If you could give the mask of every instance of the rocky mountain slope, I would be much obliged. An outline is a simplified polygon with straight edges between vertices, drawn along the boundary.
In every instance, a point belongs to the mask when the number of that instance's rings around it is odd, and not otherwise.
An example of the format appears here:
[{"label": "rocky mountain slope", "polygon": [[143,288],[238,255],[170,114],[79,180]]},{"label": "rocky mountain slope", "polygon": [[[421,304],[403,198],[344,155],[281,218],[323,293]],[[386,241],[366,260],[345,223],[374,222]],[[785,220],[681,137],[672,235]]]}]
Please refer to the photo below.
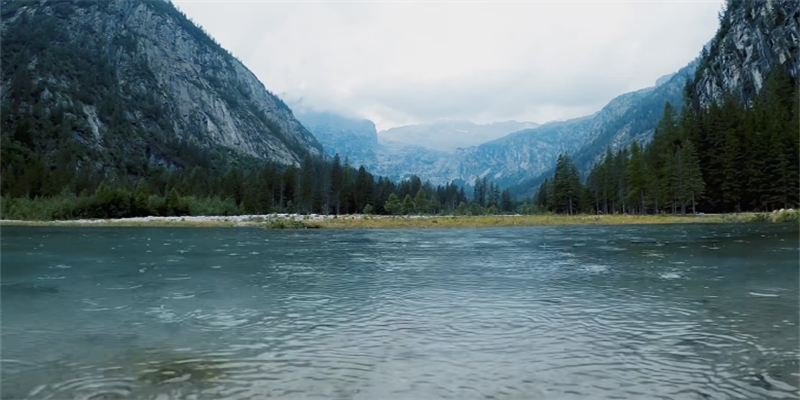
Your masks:
[{"label": "rocky mountain slope", "polygon": [[287,165],[298,165],[305,155],[323,155],[322,147],[308,130],[297,121],[289,108],[266,88],[246,67],[189,20],[169,2],[161,0],[111,0],[107,1],[2,1],[2,87],[4,168],[9,168],[8,159],[34,160],[49,169],[69,164],[69,169],[133,177],[144,174],[149,167],[162,166],[170,170],[185,170],[199,164],[214,168],[245,160],[268,160]]},{"label": "rocky mountain slope", "polygon": [[453,151],[459,148],[474,146],[502,137],[510,133],[537,127],[539,123],[529,122],[507,121],[488,124],[476,124],[470,121],[448,120],[397,127],[378,132],[379,137],[392,141],[421,146],[442,151]]},{"label": "rocky mountain slope", "polygon": [[[384,139],[379,132],[378,146],[374,145],[376,139],[362,140],[364,132],[357,132],[352,129],[354,122],[338,116],[327,114],[328,124],[324,129],[301,114],[298,118],[318,136],[329,153],[338,152],[342,157],[352,155],[351,162],[362,163],[370,170],[396,179],[415,174],[436,184],[442,184],[453,181],[467,183],[484,176],[506,187],[514,187],[517,194],[525,194],[536,186],[552,168],[559,154],[565,152],[576,155],[575,159],[585,172],[601,156],[609,145],[615,148],[626,146],[633,140],[646,141],[650,139],[667,100],[680,108],[683,89],[695,67],[694,62],[676,73],[658,80],[659,85],[619,96],[611,101],[601,110],[590,116],[549,123],[533,128],[521,130],[482,144],[452,151],[441,151]],[[354,145],[369,147],[354,150]],[[428,129],[428,135],[436,135],[435,131]],[[402,132],[401,126],[395,132]]]},{"label": "rocky mountain slope", "polygon": [[515,133],[494,141],[461,151],[460,158],[470,168],[463,171],[485,175],[504,186],[512,187],[514,194],[527,195],[550,172],[560,153],[570,153],[581,171],[587,171],[602,154],[607,146],[614,148],[628,145],[632,140],[649,141],[666,101],[679,104],[683,87],[694,66],[690,64],[659,85],[616,97],[598,112],[590,116],[546,124],[540,127]]},{"label": "rocky mountain slope", "polygon": [[692,85],[692,97],[695,107],[706,107],[713,101],[719,100],[723,93],[732,92],[747,104],[762,88],[766,74],[774,67],[778,67],[796,79],[800,70],[800,62],[798,58],[800,42],[800,1],[792,0],[778,0],[758,1],[747,1],[728,1],[717,32],[707,49],[703,50],[703,57]]},{"label": "rocky mountain slope", "polygon": [[296,114],[301,123],[310,129],[322,144],[329,156],[339,154],[344,162],[345,156],[353,167],[363,166],[374,174],[400,180],[415,175],[428,177],[433,182],[440,184],[448,183],[449,174],[445,173],[451,153],[394,141],[379,137],[374,124],[370,120],[349,118],[337,114],[322,112],[304,112]]},{"label": "rocky mountain slope", "polygon": [[333,114],[321,112],[298,112],[296,115],[298,119],[305,127],[309,129],[320,142],[329,156],[340,154],[342,158],[348,157],[351,164],[357,167],[363,165],[370,170],[376,163],[379,144],[375,126],[372,121],[364,119],[353,119]]}]

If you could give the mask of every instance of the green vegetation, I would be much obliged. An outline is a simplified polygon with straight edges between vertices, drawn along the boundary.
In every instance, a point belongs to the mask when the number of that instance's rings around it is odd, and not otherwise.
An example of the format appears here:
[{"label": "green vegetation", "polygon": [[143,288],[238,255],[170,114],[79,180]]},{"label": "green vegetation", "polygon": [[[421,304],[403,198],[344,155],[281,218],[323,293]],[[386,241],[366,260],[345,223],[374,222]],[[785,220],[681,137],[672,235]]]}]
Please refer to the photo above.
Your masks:
[{"label": "green vegetation", "polygon": [[[79,194],[84,201],[97,191],[101,181],[111,187],[131,191],[138,181],[145,179],[151,186],[165,176],[199,174],[212,178],[222,178],[231,169],[246,170],[262,166],[259,160],[223,147],[208,144],[188,135],[179,136],[175,129],[178,119],[171,100],[158,82],[148,63],[141,55],[141,47],[147,43],[133,30],[116,30],[106,39],[91,18],[77,18],[75,12],[107,13],[109,19],[117,18],[106,1],[35,2],[23,1],[2,1],[2,45],[0,60],[3,73],[3,98],[0,107],[0,193],[11,198],[58,198],[64,191]],[[277,123],[266,116],[252,95],[231,72],[236,60],[200,28],[169,3],[159,0],[147,0],[144,4],[158,15],[174,20],[202,47],[221,56],[201,65],[202,72],[209,85],[204,85],[231,105],[231,111],[280,139],[288,148],[301,156],[308,153],[308,146],[286,137]],[[181,126],[182,132],[193,132],[198,126]],[[278,107],[289,111],[285,104],[273,95]],[[198,196],[194,193],[181,192],[185,196]],[[117,65],[121,60],[125,61],[124,68]]]},{"label": "green vegetation", "polygon": [[[0,216],[5,219],[46,220],[163,216],[268,214],[272,213],[327,214],[452,214],[458,205],[468,201],[463,189],[453,184],[436,187],[414,176],[397,184],[382,176],[377,179],[362,167],[356,170],[350,166],[347,158],[342,165],[337,154],[331,163],[307,155],[300,167],[287,167],[269,163],[252,168],[230,168],[224,175],[216,175],[198,166],[189,173],[162,170],[160,174],[140,179],[134,183],[124,179],[116,182],[101,181],[91,193],[87,188],[77,195],[67,185],[53,196],[12,196],[5,193],[0,200]],[[513,205],[508,195],[502,198],[491,194],[482,200],[487,207],[474,203],[469,214],[477,215],[500,210],[494,202],[506,200],[503,211],[510,212]],[[500,190],[494,185],[487,185],[493,193]]]},{"label": "green vegetation", "polygon": [[[117,70],[111,65],[108,46],[93,39],[94,28],[88,23],[67,19],[76,10],[106,10],[108,2],[2,2],[3,34],[2,67],[5,92],[0,111],[0,218],[39,221],[153,216],[228,215],[287,213],[462,216],[475,218],[388,218],[325,220],[320,227],[359,224],[370,226],[458,225],[539,224],[543,221],[616,223],[613,218],[585,219],[577,214],[646,214],[667,211],[674,215],[690,212],[723,213],[773,210],[798,206],[798,81],[777,69],[766,76],[763,90],[748,104],[729,94],[707,109],[693,108],[692,90],[685,91],[680,114],[667,101],[651,143],[612,151],[582,180],[573,160],[566,154],[559,156],[552,178],[545,180],[532,200],[518,205],[509,192],[483,177],[475,180],[471,199],[454,183],[436,187],[413,176],[398,183],[343,162],[337,155],[330,161],[310,156],[301,143],[285,143],[303,157],[299,166],[277,165],[175,135],[174,117],[146,62],[141,62],[125,76],[135,84],[121,85]],[[234,65],[230,55],[174,7],[159,0],[145,2],[155,13],[172,18],[201,44],[214,51],[225,52],[224,62],[213,62],[203,66],[203,75],[222,99],[278,137],[283,137],[280,127],[256,106],[251,92],[238,82],[223,80],[221,71]],[[134,57],[142,38],[124,31],[110,41],[115,50]],[[551,213],[572,215],[575,219],[483,218],[479,216],[516,213],[526,214]],[[629,119],[645,125],[657,119],[654,100]],[[308,221],[274,221],[265,223],[275,229],[316,227]],[[87,115],[94,114],[105,129],[97,131]],[[797,215],[782,216],[791,222]],[[74,35],[60,35],[66,28]]]},{"label": "green vegetation", "polygon": [[799,207],[799,182],[800,148],[797,130],[800,125],[798,99],[800,92],[797,80],[777,69],[767,75],[762,91],[754,97],[752,106],[745,106],[741,100],[730,94],[724,95],[721,100],[704,109],[693,109],[687,105],[693,102],[687,100],[679,116],[667,102],[651,143],[642,148],[635,142],[629,147],[613,152],[608,148],[604,159],[591,170],[583,185],[580,180],[568,155],[560,155],[554,176],[543,183],[531,204],[535,209],[571,214],[577,209],[586,213],[617,213],[640,214],[668,212],[672,214],[685,214],[689,212],[723,213],[758,212]]}]

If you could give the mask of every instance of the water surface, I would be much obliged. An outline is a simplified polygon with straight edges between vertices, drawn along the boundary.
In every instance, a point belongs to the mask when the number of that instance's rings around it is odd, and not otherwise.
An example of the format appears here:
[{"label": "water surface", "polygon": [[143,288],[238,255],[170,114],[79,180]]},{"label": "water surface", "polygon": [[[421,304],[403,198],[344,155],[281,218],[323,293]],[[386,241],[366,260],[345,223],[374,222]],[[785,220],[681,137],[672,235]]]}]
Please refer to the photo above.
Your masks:
[{"label": "water surface", "polygon": [[798,399],[798,345],[798,228],[785,225],[671,225],[607,227],[543,227],[460,230],[270,231],[253,228],[3,228],[1,240],[2,398],[81,399],[147,398],[154,399],[284,398],[381,399]]}]

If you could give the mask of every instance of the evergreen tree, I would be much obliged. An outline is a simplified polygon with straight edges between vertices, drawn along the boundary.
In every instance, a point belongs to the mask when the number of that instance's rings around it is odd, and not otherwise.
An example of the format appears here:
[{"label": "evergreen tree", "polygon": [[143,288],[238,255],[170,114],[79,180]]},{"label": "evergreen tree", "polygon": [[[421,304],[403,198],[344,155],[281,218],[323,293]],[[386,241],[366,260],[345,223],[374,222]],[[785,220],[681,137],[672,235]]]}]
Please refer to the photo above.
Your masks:
[{"label": "evergreen tree", "polygon": [[400,202],[399,199],[395,193],[391,193],[388,198],[384,206],[384,210],[391,215],[395,215],[403,210],[403,206]]},{"label": "evergreen tree", "polygon": [[558,156],[555,173],[553,179],[554,212],[561,212],[571,215],[577,212],[579,207],[578,202],[581,193],[580,182],[580,177],[577,169],[568,155],[564,154]]},{"label": "evergreen tree", "polygon": [[638,208],[638,214],[645,214],[645,200],[646,172],[644,162],[644,156],[641,152],[638,144],[635,140],[630,147],[630,158],[628,166],[629,185],[628,202]]},{"label": "evergreen tree", "polygon": [[691,141],[686,140],[683,147],[684,161],[685,166],[684,171],[686,192],[688,196],[688,199],[682,199],[684,203],[689,199],[692,209],[692,213],[696,215],[696,200],[702,193],[704,189],[704,184],[700,168],[700,164],[694,146]]},{"label": "evergreen tree", "polygon": [[506,188],[501,192],[500,210],[505,213],[513,211],[513,203],[511,195],[510,190]]},{"label": "evergreen tree", "polygon": [[410,194],[406,194],[402,204],[402,210],[403,214],[407,215],[412,214],[415,212],[415,206]]},{"label": "evergreen tree", "polygon": [[338,152],[334,156],[331,167],[330,188],[330,203],[334,207],[336,215],[340,214],[341,208],[341,195],[344,184],[344,173]]},{"label": "evergreen tree", "polygon": [[467,202],[461,201],[455,211],[455,214],[458,215],[465,215],[468,213],[468,209],[466,203]]},{"label": "evergreen tree", "polygon": [[371,204],[374,200],[373,198],[375,185],[373,176],[367,172],[363,165],[361,165],[358,171],[354,185],[355,206],[356,210],[362,210],[366,205]]},{"label": "evergreen tree", "polygon": [[428,213],[429,204],[426,193],[421,187],[414,199],[414,208],[417,214]]}]

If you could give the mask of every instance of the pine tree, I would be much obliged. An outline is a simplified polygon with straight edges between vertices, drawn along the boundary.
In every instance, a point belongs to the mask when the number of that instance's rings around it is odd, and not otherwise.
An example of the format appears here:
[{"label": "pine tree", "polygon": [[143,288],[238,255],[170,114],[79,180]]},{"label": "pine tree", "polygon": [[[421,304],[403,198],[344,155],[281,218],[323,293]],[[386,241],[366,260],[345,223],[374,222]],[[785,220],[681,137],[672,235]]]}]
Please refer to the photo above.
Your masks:
[{"label": "pine tree", "polygon": [[458,215],[466,215],[468,211],[466,203],[467,202],[461,201],[455,211],[455,214]]},{"label": "pine tree", "polygon": [[415,206],[410,194],[406,194],[402,204],[402,212],[407,215],[412,214],[415,212]]},{"label": "pine tree", "polygon": [[354,186],[355,208],[357,210],[363,210],[366,205],[370,204],[375,200],[373,199],[374,193],[374,179],[372,175],[368,173],[362,164],[358,170]]},{"label": "pine tree", "polygon": [[630,158],[628,166],[629,185],[628,200],[629,204],[637,204],[639,214],[644,214],[645,208],[645,195],[644,197],[646,181],[644,161],[644,157],[640,150],[639,144],[635,141],[630,145]]},{"label": "pine tree", "polygon": [[344,182],[344,175],[339,155],[337,152],[334,156],[331,167],[330,186],[330,202],[334,207],[336,215],[340,214],[341,208],[341,194]]},{"label": "pine tree", "polygon": [[312,210],[313,195],[315,183],[315,170],[310,156],[306,155],[303,160],[301,166],[299,188],[295,202],[298,212],[303,213],[310,213]]},{"label": "pine tree", "polygon": [[580,185],[580,177],[577,169],[568,155],[563,154],[558,157],[553,182],[555,206],[554,212],[563,212],[569,215],[576,213],[579,207],[578,200],[581,194]]},{"label": "pine tree", "polygon": [[402,211],[403,206],[400,202],[396,194],[391,193],[388,198],[384,206],[384,210],[388,213],[392,215],[396,215],[397,213]]},{"label": "pine tree", "polygon": [[696,215],[696,200],[702,193],[704,189],[704,184],[699,162],[694,145],[690,140],[686,140],[683,145],[684,163],[685,167],[684,172],[686,192],[692,208],[692,213]]},{"label": "pine tree", "polygon": [[506,188],[501,192],[500,210],[503,212],[509,212],[513,211],[513,203],[511,195],[510,190]]},{"label": "pine tree", "polygon": [[414,208],[417,214],[422,214],[428,212],[429,204],[426,193],[424,189],[420,188],[416,195],[414,199]]},{"label": "pine tree", "polygon": [[[766,166],[769,150],[769,138],[763,128],[765,116],[765,105],[762,96],[756,96],[751,107],[745,110],[743,118],[744,129],[746,133],[743,144],[745,161],[742,167],[744,176],[743,204],[753,210],[763,209],[765,205],[763,196],[770,184]],[[701,162],[701,168],[705,167]]]}]

